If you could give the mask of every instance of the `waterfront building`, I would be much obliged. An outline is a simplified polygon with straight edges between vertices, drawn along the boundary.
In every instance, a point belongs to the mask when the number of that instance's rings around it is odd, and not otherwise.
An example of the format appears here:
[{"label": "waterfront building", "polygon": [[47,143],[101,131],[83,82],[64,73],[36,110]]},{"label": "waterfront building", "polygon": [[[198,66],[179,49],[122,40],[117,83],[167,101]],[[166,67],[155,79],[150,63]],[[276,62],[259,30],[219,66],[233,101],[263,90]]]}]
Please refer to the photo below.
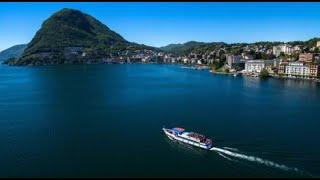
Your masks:
[{"label": "waterfront building", "polygon": [[183,59],[183,63],[186,63],[184,64],[189,63],[189,59],[185,57]]},{"label": "waterfront building", "polygon": [[308,64],[308,66],[310,69],[310,77],[319,77],[320,73],[319,74],[320,70],[320,66],[318,65],[312,64]]},{"label": "waterfront building", "polygon": [[300,54],[299,55],[299,60],[300,62],[311,63],[313,62],[313,57],[315,56],[311,53],[302,53]]},{"label": "waterfront building", "polygon": [[[292,76],[297,77],[295,76],[304,77],[309,77],[310,75],[310,66],[303,65],[305,64],[301,62],[290,62],[292,63],[288,63],[288,65],[286,67],[285,74],[289,76]],[[314,71],[313,73],[315,73]]]},{"label": "waterfront building", "polygon": [[283,75],[286,73],[286,67],[288,64],[288,62],[280,62],[278,72],[278,74]]},{"label": "waterfront building", "polygon": [[242,60],[242,56],[240,55],[227,55],[227,56],[226,58],[228,67],[232,69],[233,68],[237,66],[237,65],[244,64],[244,62]]},{"label": "waterfront building", "polygon": [[245,72],[250,73],[260,73],[262,69],[266,68],[268,71],[272,71],[273,64],[273,60],[249,60],[245,62]]},{"label": "waterfront building", "polygon": [[269,73],[274,73],[273,69],[276,67],[277,67],[277,63],[280,63],[277,61],[280,61],[276,59],[274,60],[264,60],[265,65],[265,69],[267,69]]},{"label": "waterfront building", "polygon": [[152,58],[148,56],[144,56],[146,57],[141,58],[141,62],[149,62],[151,59]]}]

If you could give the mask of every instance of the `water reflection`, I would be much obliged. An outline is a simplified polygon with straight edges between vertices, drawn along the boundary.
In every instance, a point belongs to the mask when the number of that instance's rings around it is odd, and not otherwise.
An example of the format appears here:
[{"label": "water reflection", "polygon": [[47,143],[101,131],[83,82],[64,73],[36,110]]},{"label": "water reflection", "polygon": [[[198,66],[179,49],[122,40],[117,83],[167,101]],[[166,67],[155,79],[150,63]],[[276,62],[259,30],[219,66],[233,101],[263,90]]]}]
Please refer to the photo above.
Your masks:
[{"label": "water reflection", "polygon": [[318,88],[320,87],[320,83],[308,80],[291,79],[280,79],[276,80],[282,83],[284,88],[298,88],[307,89],[314,88]]},{"label": "water reflection", "polygon": [[243,79],[243,84],[244,86],[249,88],[260,89],[261,85],[261,83],[265,83],[269,81],[269,79],[261,79],[257,77],[250,77],[244,76]]}]

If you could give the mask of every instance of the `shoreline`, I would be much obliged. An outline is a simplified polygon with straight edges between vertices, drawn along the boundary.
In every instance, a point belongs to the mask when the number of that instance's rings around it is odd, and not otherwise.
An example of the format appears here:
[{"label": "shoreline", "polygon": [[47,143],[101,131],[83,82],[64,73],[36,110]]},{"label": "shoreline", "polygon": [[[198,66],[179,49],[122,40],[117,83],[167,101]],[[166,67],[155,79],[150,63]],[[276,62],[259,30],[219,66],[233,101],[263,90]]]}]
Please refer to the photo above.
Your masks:
[{"label": "shoreline", "polygon": [[[45,66],[65,65],[88,65],[107,64],[114,64],[112,65],[119,64],[159,64],[174,65],[178,65],[184,68],[196,70],[208,70],[209,73],[220,75],[237,76],[256,77],[256,76],[247,75],[247,74],[239,72],[220,72],[214,71],[207,65],[197,65],[178,63],[169,63],[149,62],[129,62],[131,63],[123,62],[113,62],[87,63],[70,63],[56,64],[28,65],[18,65],[6,64],[2,62],[0,64],[1,66],[16,67],[26,67]],[[297,80],[301,80],[313,82],[320,83],[320,78],[308,78],[296,77],[292,77],[276,75],[270,75],[269,78],[281,79],[286,80],[286,79]]]},{"label": "shoreline", "polygon": [[[286,79],[297,80],[302,80],[309,81],[313,82],[320,83],[320,78],[311,78],[295,77],[284,76],[276,75],[269,75],[269,78],[281,79],[286,80]],[[211,70],[209,70],[210,73],[220,75],[229,75],[227,76],[233,75],[233,77],[236,73],[236,76],[240,76],[253,77],[258,77],[259,79],[259,76],[255,76],[244,74],[246,73],[236,72],[231,72],[233,73],[229,72],[230,73],[226,72],[219,72]]]},{"label": "shoreline", "polygon": [[[320,83],[320,79],[318,78],[310,78],[294,77],[284,76],[274,75],[270,75],[269,78],[279,79],[288,80],[286,79],[297,80],[301,80],[313,82]],[[236,76],[237,76],[254,77],[259,78],[259,76],[256,76],[248,75],[244,73],[235,73],[219,72],[215,72],[211,70],[210,69],[210,73],[214,74],[223,75],[230,75],[228,76],[232,75],[237,74]]]},{"label": "shoreline", "polygon": [[[259,78],[259,76],[255,76],[244,74],[246,73],[236,72],[221,72],[213,71],[209,66],[205,65],[197,65],[199,66],[203,66],[207,67],[199,70],[201,70],[208,69],[210,73],[218,75],[225,75],[238,77],[237,76],[254,77]],[[281,79],[285,80],[289,79],[294,80],[301,80],[313,82],[320,83],[320,79],[318,78],[311,78],[293,77],[284,76],[274,75],[270,75],[269,78]],[[189,67],[190,69],[194,69],[198,70],[200,69],[196,69],[195,65],[188,65],[176,63],[176,64]]]},{"label": "shoreline", "polygon": [[269,77],[277,79],[282,79],[287,80],[285,79],[298,80],[302,80],[314,82],[320,83],[320,79],[318,78],[307,78],[295,77],[281,76],[277,75],[273,75]]}]

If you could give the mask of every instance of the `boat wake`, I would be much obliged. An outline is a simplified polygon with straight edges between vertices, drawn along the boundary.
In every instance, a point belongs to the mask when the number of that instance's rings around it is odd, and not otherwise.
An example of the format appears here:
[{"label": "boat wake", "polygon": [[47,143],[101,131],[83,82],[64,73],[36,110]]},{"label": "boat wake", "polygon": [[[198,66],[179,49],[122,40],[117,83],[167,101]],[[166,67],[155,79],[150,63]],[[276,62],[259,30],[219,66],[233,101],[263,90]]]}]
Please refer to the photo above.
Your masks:
[{"label": "boat wake", "polygon": [[228,160],[233,161],[235,160],[232,160],[232,159],[225,156],[221,153],[218,152],[219,155]]},{"label": "boat wake", "polygon": [[236,148],[226,147],[222,147],[225,149],[236,151],[238,151],[238,149]]},{"label": "boat wake", "polygon": [[[295,168],[291,168],[284,165],[278,164],[274,162],[266,160],[263,159],[258,157],[250,156],[243,154],[238,153],[227,150],[226,150],[227,148],[225,147],[224,147],[225,149],[217,148],[218,147],[214,147],[210,149],[210,150],[218,152],[218,154],[227,159],[231,160],[233,160],[223,155],[227,155],[229,156],[238,158],[265,165],[269,167],[272,167],[287,171],[293,171],[302,173],[299,169]],[[230,149],[235,149],[233,148],[228,148]]]}]

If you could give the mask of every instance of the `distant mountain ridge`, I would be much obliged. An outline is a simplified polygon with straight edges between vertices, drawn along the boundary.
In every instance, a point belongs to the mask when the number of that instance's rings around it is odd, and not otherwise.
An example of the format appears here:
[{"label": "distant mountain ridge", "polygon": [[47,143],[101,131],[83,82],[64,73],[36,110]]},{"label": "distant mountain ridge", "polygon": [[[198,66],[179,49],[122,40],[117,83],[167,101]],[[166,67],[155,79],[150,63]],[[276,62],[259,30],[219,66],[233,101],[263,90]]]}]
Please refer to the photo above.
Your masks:
[{"label": "distant mountain ridge", "polygon": [[174,53],[180,55],[186,54],[190,52],[191,51],[203,48],[204,47],[212,45],[223,45],[226,43],[220,42],[212,42],[208,43],[202,42],[192,41],[187,42],[182,44],[170,44],[166,46],[162,47],[160,47],[160,49],[167,52]]},{"label": "distant mountain ridge", "polygon": [[274,42],[268,41],[263,41],[251,43],[235,43],[215,42],[204,42],[190,41],[185,43],[179,44],[170,44],[166,46],[160,47],[160,49],[164,51],[169,53],[173,53],[179,55],[184,55],[188,54],[192,52],[198,53],[205,52],[209,50],[216,50],[222,47],[227,48],[225,49],[232,48],[232,46],[239,48],[243,48],[245,46],[251,46],[255,45],[259,46],[260,45],[272,47],[272,46],[276,46],[282,44],[288,44],[293,46],[298,45],[307,46],[305,47],[311,48],[315,46],[317,41],[320,41],[320,38],[313,38],[306,41],[291,41],[287,42],[275,41]]},{"label": "distant mountain ridge", "polygon": [[22,55],[22,54],[24,50],[27,46],[27,44],[19,44],[21,45],[16,45],[4,50],[0,52],[0,62],[5,61],[11,58],[17,58]]}]

